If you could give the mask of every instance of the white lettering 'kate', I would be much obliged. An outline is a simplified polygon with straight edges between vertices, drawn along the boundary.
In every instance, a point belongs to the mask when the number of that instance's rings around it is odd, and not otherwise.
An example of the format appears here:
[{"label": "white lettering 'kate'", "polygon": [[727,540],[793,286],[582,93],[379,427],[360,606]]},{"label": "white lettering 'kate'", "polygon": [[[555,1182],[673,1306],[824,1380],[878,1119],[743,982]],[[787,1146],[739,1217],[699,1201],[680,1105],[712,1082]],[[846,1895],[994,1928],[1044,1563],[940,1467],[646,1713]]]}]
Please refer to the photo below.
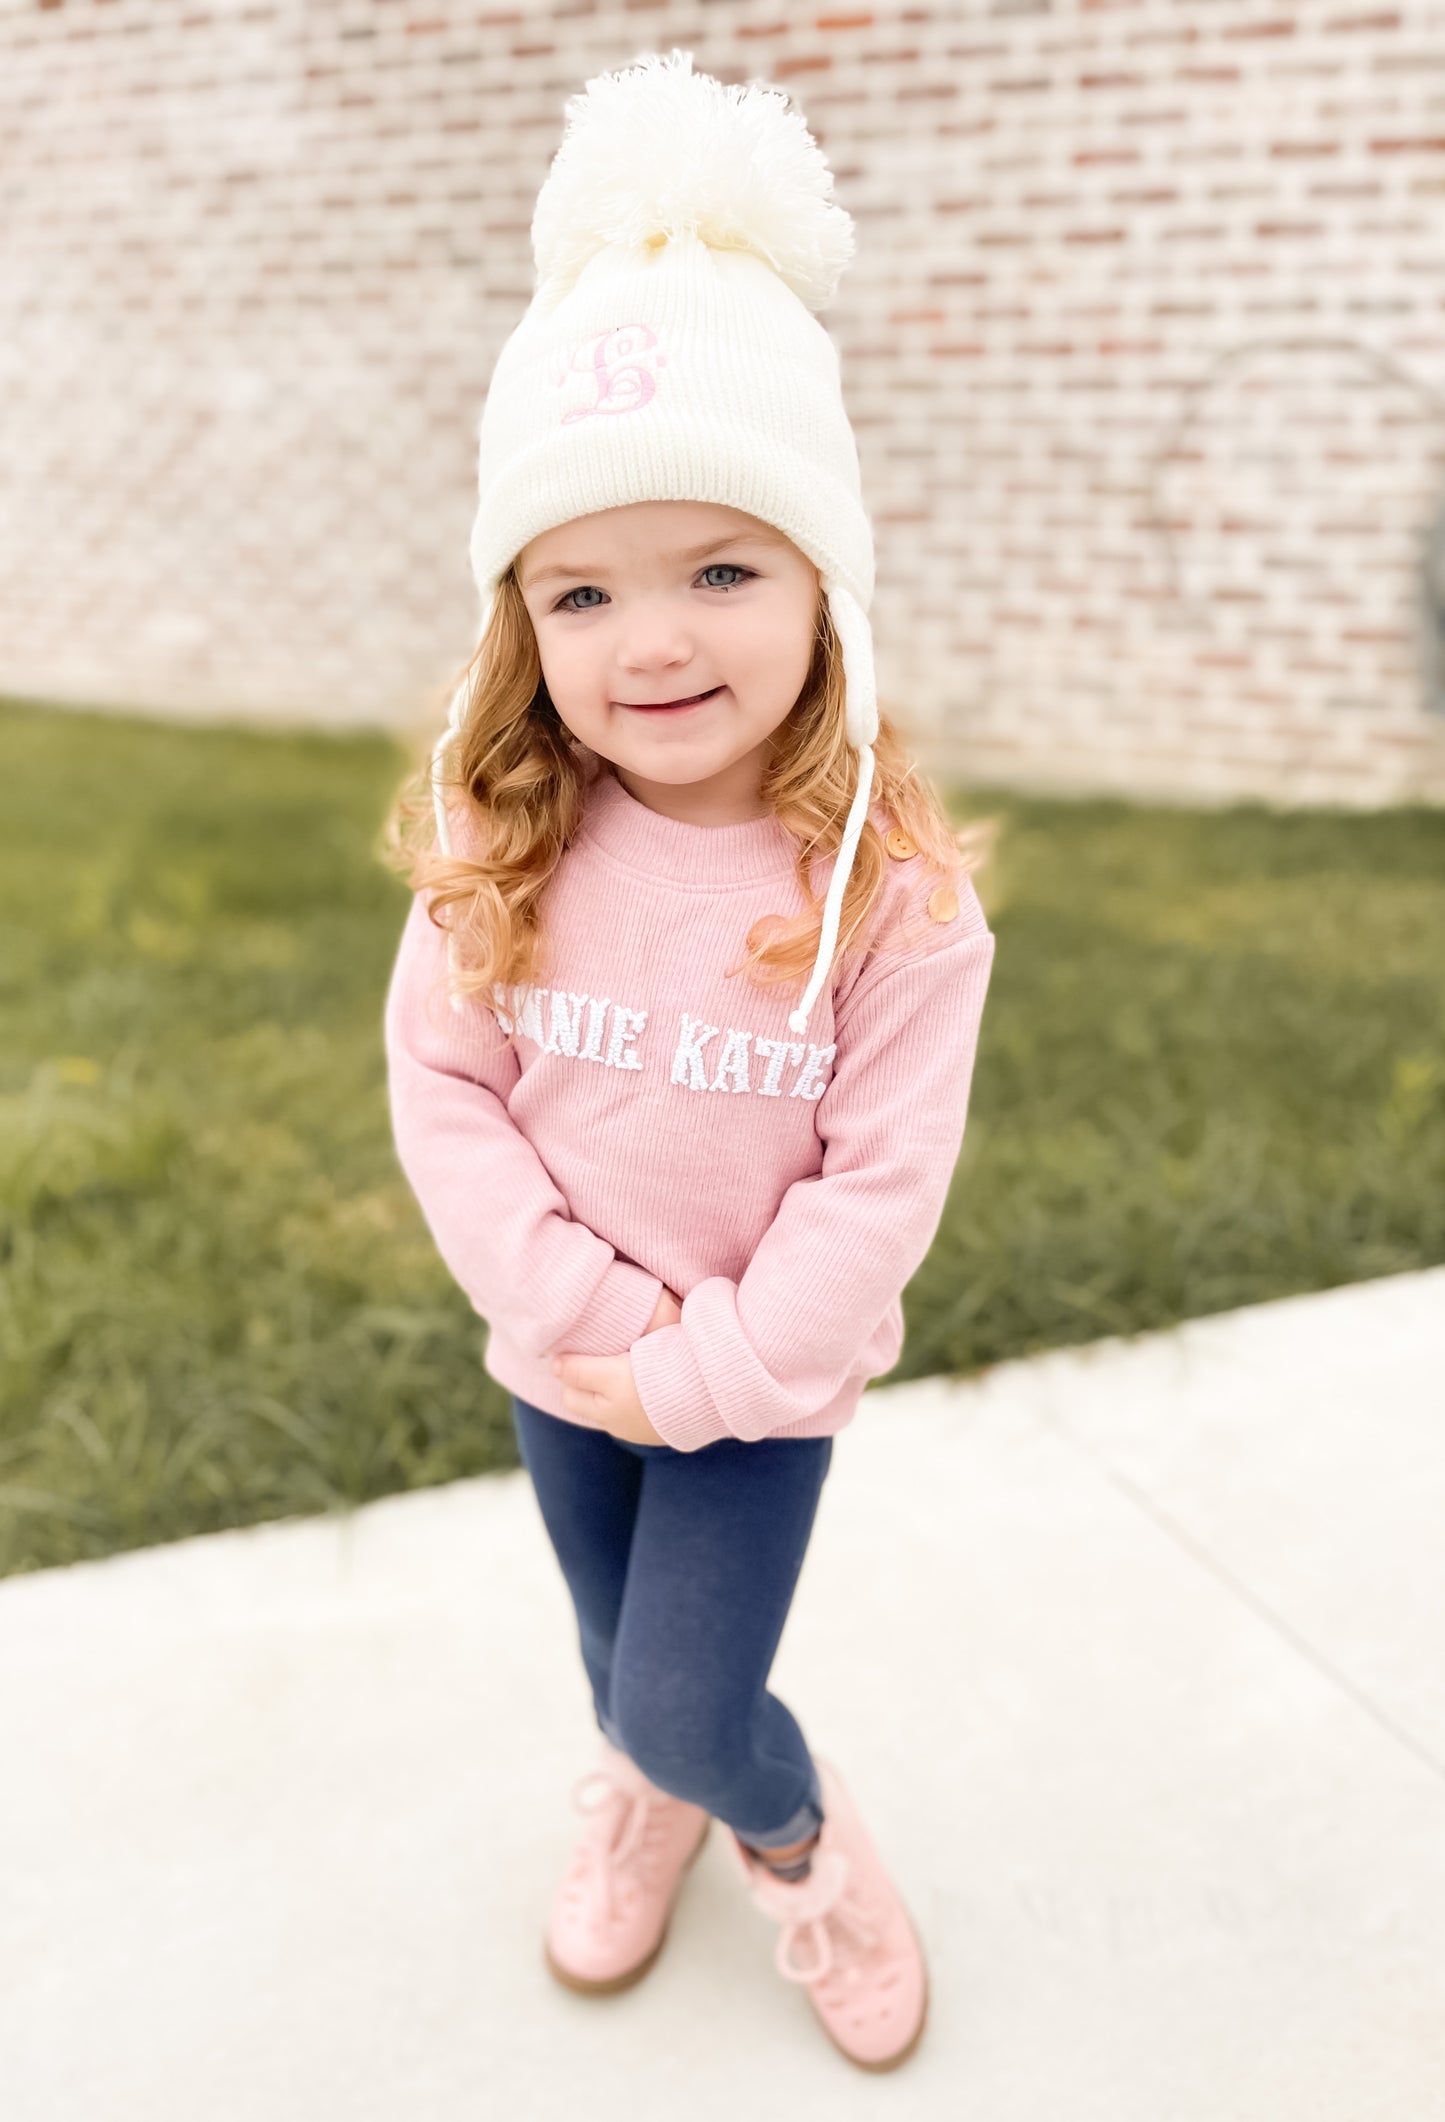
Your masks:
[{"label": "white lettering 'kate'", "polygon": [[[726,1030],[683,1012],[670,1070],[670,1082],[691,1091],[757,1092],[764,1096],[783,1096],[782,1077],[789,1065],[798,1072],[787,1094],[813,1101],[822,1096],[836,1048],[762,1036],[728,1026]],[[650,1014],[604,998],[530,986],[497,986],[492,990],[503,1029],[534,1042],[542,1052],[616,1068],[641,1069],[645,1062],[637,1045]],[[704,1050],[721,1032],[723,1045],[713,1051],[711,1076]],[[761,1081],[750,1080],[749,1059],[756,1059],[762,1070]],[[610,1009],[612,1027],[604,1045],[604,1025]]]}]

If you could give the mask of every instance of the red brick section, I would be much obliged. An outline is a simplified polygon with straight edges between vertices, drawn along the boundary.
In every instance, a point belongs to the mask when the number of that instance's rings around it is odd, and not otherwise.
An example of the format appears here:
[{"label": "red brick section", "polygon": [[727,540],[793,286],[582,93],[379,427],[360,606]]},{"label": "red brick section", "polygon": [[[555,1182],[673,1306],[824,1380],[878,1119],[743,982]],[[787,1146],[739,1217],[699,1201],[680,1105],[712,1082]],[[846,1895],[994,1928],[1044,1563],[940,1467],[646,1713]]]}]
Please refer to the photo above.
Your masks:
[{"label": "red brick section", "polygon": [[466,566],[477,417],[493,359],[531,294],[530,215],[571,95],[591,72],[678,43],[727,81],[772,77],[787,89],[828,152],[860,249],[830,312],[879,548],[874,620],[883,695],[939,770],[1044,785],[1366,803],[1445,794],[1445,716],[1429,712],[1417,585],[1423,536],[1445,500],[1445,159],[1437,9],[1200,0],[982,0],[975,7],[708,7],[573,0],[491,9],[442,0],[13,0],[0,13],[0,462],[0,688],[16,695],[195,715],[428,724],[471,641],[476,600]]}]

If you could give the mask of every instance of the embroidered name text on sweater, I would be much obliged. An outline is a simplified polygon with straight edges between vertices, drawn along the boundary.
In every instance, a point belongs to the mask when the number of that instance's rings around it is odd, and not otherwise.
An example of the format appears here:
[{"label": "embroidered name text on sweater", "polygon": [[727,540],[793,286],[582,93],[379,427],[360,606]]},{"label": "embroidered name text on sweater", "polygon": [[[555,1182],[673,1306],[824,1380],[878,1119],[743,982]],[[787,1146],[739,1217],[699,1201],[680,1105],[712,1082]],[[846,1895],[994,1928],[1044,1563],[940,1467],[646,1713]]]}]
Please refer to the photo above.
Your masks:
[{"label": "embroidered name text on sweater", "polygon": [[[446,938],[416,894],[403,932],[384,1012],[391,1110],[398,1155],[445,1263],[489,1328],[483,1363],[492,1378],[531,1404],[574,1423],[549,1362],[558,1351],[630,1356],[640,1402],[659,1434],[681,1451],[723,1440],[832,1434],[851,1420],[866,1384],[894,1365],[904,1340],[900,1296],[935,1236],[960,1148],[995,941],[967,877],[948,891],[880,807],[870,812],[890,851],[885,891],[870,917],[870,945],[819,995],[804,1039],[787,1027],[797,983],[760,984],[739,970],[748,931],[762,916],[800,911],[791,838],[771,816],[711,829],[670,819],[642,804],[603,766],[588,784],[583,824],[549,885],[543,907],[550,981],[493,988],[503,1024],[478,1000],[455,1013],[445,992]],[[664,1284],[682,1299],[681,1322],[645,1332]],[[814,859],[813,890],[825,891],[833,857]]]}]

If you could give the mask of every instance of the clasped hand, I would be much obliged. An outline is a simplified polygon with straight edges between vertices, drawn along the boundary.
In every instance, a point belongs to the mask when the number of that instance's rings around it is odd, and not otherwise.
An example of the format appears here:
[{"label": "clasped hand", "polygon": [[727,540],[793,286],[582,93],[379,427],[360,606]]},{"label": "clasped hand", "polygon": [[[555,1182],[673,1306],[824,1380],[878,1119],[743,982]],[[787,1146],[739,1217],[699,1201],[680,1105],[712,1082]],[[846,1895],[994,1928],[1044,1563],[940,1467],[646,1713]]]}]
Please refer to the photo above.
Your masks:
[{"label": "clasped hand", "polygon": [[[666,1444],[641,1407],[629,1353],[614,1356],[597,1356],[566,1352],[552,1357],[552,1373],[563,1381],[563,1397],[566,1410],[605,1430],[623,1442]],[[682,1308],[680,1299],[664,1285],[644,1334],[680,1321]]]}]

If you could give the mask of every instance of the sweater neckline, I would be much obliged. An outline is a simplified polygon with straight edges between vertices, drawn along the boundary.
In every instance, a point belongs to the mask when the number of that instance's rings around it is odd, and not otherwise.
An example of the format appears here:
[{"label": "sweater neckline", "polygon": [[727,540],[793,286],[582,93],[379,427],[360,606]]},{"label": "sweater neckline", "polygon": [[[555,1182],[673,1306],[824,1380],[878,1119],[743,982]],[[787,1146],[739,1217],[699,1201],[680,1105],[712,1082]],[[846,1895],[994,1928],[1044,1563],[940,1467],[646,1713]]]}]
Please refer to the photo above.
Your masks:
[{"label": "sweater neckline", "polygon": [[637,873],[679,883],[712,887],[795,874],[796,850],[793,836],[771,815],[712,828],[666,817],[634,798],[603,761],[588,786],[580,834]]}]

